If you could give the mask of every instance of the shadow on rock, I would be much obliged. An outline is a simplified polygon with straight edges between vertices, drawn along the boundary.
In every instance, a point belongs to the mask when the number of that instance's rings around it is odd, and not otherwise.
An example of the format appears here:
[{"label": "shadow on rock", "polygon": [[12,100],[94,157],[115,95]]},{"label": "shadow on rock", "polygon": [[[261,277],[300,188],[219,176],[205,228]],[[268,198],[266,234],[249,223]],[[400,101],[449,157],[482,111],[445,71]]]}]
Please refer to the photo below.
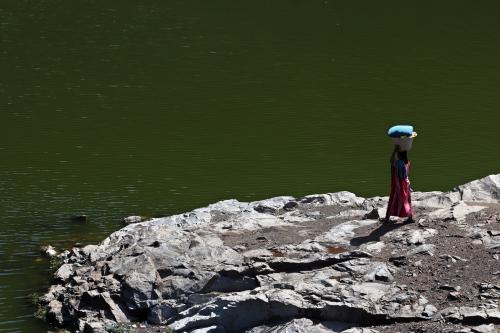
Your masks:
[{"label": "shadow on rock", "polygon": [[359,246],[366,243],[371,242],[378,242],[382,236],[389,232],[399,228],[403,226],[405,224],[403,223],[383,223],[376,229],[372,231],[369,235],[352,238],[350,242],[350,245],[355,246]]}]

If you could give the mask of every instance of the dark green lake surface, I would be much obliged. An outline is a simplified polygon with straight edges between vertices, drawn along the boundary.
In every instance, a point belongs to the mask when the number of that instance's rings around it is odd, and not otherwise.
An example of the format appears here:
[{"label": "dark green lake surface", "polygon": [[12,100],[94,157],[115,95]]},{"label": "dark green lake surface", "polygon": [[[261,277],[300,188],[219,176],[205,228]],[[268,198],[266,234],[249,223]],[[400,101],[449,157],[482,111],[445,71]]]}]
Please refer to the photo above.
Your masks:
[{"label": "dark green lake surface", "polygon": [[[0,332],[44,332],[48,328],[34,317],[29,294],[45,290],[49,281],[48,262],[39,256],[39,245],[52,244],[59,248],[98,242],[120,227],[120,218],[129,215],[171,215],[227,198],[249,201],[280,195],[300,195],[348,190],[363,196],[388,194],[388,159],[392,146],[385,134],[390,124],[412,123],[419,134],[410,155],[413,169],[411,177],[414,190],[446,190],[456,185],[500,171],[499,109],[500,105],[500,1],[469,2],[463,1],[362,1],[268,0],[125,1],[1,0],[0,11]],[[67,219],[73,214],[87,214],[90,222],[81,225]]]}]

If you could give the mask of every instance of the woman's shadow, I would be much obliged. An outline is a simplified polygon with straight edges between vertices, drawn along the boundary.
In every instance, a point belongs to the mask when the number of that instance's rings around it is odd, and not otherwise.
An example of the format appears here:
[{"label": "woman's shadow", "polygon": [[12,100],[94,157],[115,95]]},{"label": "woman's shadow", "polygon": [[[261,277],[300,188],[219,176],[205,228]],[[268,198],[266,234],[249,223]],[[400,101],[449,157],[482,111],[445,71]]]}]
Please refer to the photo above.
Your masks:
[{"label": "woman's shadow", "polygon": [[401,227],[406,224],[402,223],[388,222],[390,223],[383,223],[376,229],[372,231],[369,235],[352,238],[349,245],[355,246],[359,246],[366,243],[371,242],[378,242],[382,236],[391,231]]}]

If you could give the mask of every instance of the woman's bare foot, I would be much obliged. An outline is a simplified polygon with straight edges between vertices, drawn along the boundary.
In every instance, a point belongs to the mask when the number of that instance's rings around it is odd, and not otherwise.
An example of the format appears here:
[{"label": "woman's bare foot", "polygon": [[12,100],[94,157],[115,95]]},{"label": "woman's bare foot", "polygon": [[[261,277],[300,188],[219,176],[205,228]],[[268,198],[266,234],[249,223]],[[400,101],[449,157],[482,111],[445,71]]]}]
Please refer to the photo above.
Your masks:
[{"label": "woman's bare foot", "polygon": [[390,218],[389,217],[385,217],[383,218],[379,218],[379,222],[383,223],[387,223],[390,222]]}]

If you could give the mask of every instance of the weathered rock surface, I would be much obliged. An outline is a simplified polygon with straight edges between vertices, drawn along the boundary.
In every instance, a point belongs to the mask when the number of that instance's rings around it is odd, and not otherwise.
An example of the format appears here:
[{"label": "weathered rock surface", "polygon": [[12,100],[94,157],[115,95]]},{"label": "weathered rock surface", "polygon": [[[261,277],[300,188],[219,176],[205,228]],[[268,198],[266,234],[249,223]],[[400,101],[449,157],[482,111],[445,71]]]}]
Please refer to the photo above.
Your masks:
[{"label": "weathered rock surface", "polygon": [[153,331],[154,327],[168,328],[176,332],[390,332],[417,330],[423,332],[488,331],[500,324],[499,302],[500,298],[500,175],[492,175],[461,186],[449,192],[413,193],[419,223],[405,224],[399,218],[383,226],[377,222],[387,202],[387,197],[361,198],[349,192],[310,195],[303,198],[281,197],[249,203],[226,200],[183,214],[143,221],[138,217],[127,218],[128,225],[112,234],[99,245],[90,245],[62,253],[63,264],[54,274],[54,285],[39,301],[48,308],[47,317],[53,324],[81,332],[105,332],[142,323],[145,328],[137,328],[138,332]]}]

